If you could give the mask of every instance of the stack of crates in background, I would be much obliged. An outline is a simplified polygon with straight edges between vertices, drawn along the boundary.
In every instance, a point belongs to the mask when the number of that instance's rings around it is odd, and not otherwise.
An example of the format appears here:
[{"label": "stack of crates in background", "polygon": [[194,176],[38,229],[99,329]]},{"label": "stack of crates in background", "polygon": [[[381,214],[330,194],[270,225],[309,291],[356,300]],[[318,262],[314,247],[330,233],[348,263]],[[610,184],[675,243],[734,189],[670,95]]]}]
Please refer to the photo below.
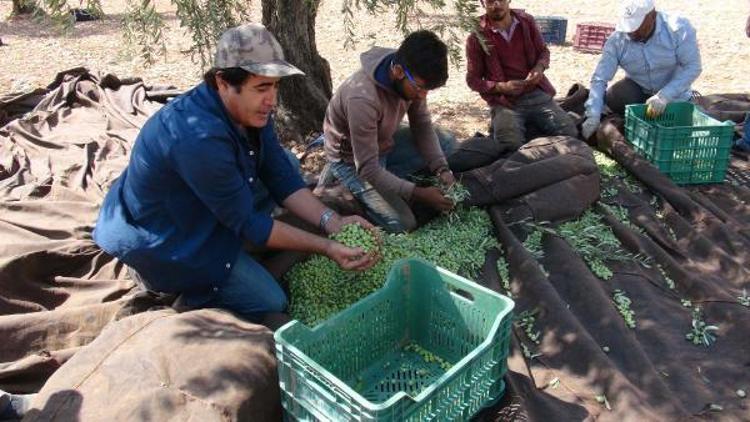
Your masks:
[{"label": "stack of crates in background", "polygon": [[576,32],[574,38],[574,49],[578,51],[590,53],[601,53],[605,43],[610,34],[615,31],[615,26],[607,23],[579,23],[576,27]]},{"label": "stack of crates in background", "polygon": [[639,153],[677,184],[681,185],[696,184],[723,183],[729,160],[734,134],[734,122],[720,122],[703,113],[693,103],[670,103],[661,116],[654,118],[646,117],[646,104],[627,105],[626,110],[625,135],[627,139]]},{"label": "stack of crates in background", "polygon": [[545,43],[550,44],[562,45],[565,41],[567,32],[567,19],[559,16],[539,16],[535,18],[536,22],[544,39]]},{"label": "stack of crates in background", "polygon": [[340,313],[310,329],[298,321],[291,321],[274,334],[282,403],[287,419],[311,421],[467,421],[480,410],[497,402],[503,395],[514,303],[508,298],[445,270],[417,259],[397,261],[391,269],[384,287],[364,298]]}]

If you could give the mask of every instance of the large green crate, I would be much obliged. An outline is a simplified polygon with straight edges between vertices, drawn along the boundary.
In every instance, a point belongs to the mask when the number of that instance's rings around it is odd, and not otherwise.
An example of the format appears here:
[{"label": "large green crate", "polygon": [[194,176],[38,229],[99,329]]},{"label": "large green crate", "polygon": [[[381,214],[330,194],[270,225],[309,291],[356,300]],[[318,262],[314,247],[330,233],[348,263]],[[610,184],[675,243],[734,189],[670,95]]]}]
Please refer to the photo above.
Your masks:
[{"label": "large green crate", "polygon": [[[384,287],[312,329],[297,321],[292,321],[277,331],[275,336],[282,401],[286,417],[293,420],[320,421],[437,421],[466,420],[501,397],[505,388],[503,377],[507,369],[513,301],[461,277],[417,259],[397,261],[391,269]],[[404,349],[406,345],[414,343],[451,364],[449,369]]]},{"label": "large green crate", "polygon": [[677,184],[683,185],[692,184],[720,183],[724,180],[729,160],[733,137],[734,126],[733,122],[720,122],[701,112],[693,103],[670,103],[661,116],[651,119],[645,117],[646,104],[627,105],[626,110],[625,130],[627,139],[637,151]]}]

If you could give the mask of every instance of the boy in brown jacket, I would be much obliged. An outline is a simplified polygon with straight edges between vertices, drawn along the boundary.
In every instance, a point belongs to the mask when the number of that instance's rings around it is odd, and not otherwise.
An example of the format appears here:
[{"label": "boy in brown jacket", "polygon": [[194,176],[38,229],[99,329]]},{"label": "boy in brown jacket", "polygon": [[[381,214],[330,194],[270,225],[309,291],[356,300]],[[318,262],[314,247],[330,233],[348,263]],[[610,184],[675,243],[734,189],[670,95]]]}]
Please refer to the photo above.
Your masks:
[{"label": "boy in brown jacket", "polygon": [[[424,167],[448,186],[454,183],[454,177],[448,166],[443,148],[450,151],[453,139],[440,140],[432,124],[426,101],[427,92],[444,85],[447,79],[447,47],[435,34],[429,31],[418,31],[409,35],[397,50],[375,47],[361,55],[361,68],[342,83],[328,105],[323,127],[325,151],[327,162],[321,178],[321,185],[335,178],[348,188],[363,207],[369,219],[389,232],[409,231],[416,227],[416,219],[409,206],[409,202],[418,202],[440,211],[451,209],[454,204],[436,187],[419,187],[404,178]],[[409,125],[408,130],[398,128],[404,116],[408,115]]]}]

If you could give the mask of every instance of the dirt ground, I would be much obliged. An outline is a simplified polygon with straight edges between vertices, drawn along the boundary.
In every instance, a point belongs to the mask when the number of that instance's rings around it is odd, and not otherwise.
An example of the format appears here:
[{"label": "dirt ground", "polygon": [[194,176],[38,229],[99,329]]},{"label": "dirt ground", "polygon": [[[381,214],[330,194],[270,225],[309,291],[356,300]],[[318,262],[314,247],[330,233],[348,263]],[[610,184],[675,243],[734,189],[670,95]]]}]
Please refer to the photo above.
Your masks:
[{"label": "dirt ground", "polygon": [[[158,10],[163,12],[170,29],[166,33],[168,55],[153,66],[144,68],[139,60],[124,52],[120,24],[125,8],[125,1],[103,0],[103,9],[107,15],[102,21],[78,23],[70,34],[61,35],[47,25],[30,19],[9,19],[11,0],[0,0],[0,39],[7,45],[0,47],[0,94],[46,85],[54,79],[55,73],[81,64],[93,70],[112,72],[119,76],[139,76],[149,83],[174,85],[185,89],[200,81],[200,67],[181,52],[189,48],[189,38],[179,26],[174,13],[175,8],[167,0],[157,0]],[[657,9],[678,13],[688,18],[697,29],[703,60],[703,74],[693,87],[704,95],[725,92],[750,92],[750,81],[741,68],[750,62],[750,40],[744,34],[745,19],[750,11],[750,0],[734,0],[712,2],[705,0],[658,0]],[[576,52],[572,47],[576,24],[584,22],[615,22],[618,0],[579,0],[560,2],[549,2],[541,0],[514,0],[512,6],[536,15],[562,16],[568,19],[566,46],[551,46],[552,62],[547,74],[561,94],[572,84],[578,82],[587,84],[600,56]],[[372,45],[397,46],[403,36],[393,26],[394,14],[389,12],[380,16],[370,16],[364,12],[356,13],[356,46],[344,51],[344,34],[341,13],[341,1],[323,0],[317,20],[317,44],[321,55],[330,61],[334,87],[359,66],[358,55]],[[447,86],[430,94],[434,121],[464,137],[486,128],[488,116],[484,102],[466,86],[464,79],[465,66],[453,67]],[[426,23],[444,20],[444,12],[428,13],[421,20]],[[253,19],[260,21],[259,4],[257,0],[250,5]]]}]

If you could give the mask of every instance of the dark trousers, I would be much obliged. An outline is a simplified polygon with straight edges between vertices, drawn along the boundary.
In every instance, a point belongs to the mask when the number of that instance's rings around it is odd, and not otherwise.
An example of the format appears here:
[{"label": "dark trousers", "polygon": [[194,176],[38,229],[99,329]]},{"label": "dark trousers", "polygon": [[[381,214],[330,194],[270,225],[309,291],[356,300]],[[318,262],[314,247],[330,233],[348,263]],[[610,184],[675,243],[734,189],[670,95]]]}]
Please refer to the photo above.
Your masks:
[{"label": "dark trousers", "polygon": [[561,135],[575,137],[579,135],[573,120],[554,100],[549,94],[538,89],[522,96],[517,100],[512,109],[500,105],[491,107],[491,134],[498,144],[509,152],[514,152],[529,140],[537,137]]},{"label": "dark trousers", "polygon": [[625,106],[632,104],[644,104],[648,98],[655,94],[645,90],[635,82],[628,78],[624,78],[614,84],[607,90],[605,98],[606,104],[613,113],[623,116],[625,115]]}]

